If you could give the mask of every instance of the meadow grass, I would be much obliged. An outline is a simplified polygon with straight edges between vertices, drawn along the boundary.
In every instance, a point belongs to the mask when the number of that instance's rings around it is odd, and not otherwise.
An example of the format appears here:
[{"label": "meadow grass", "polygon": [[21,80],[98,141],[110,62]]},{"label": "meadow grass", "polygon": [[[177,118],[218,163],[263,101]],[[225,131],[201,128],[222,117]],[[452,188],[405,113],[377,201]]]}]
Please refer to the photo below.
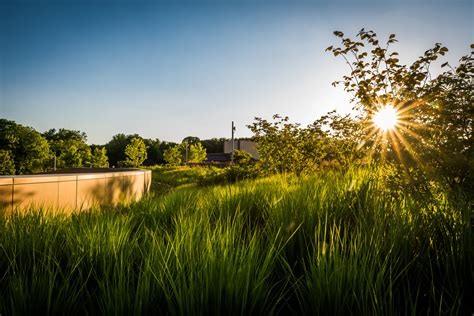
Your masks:
[{"label": "meadow grass", "polygon": [[219,314],[242,315],[301,314],[364,315],[436,314],[470,314],[473,310],[473,253],[472,206],[466,198],[448,199],[441,189],[434,194],[416,196],[403,190],[394,196],[373,170],[355,169],[346,173],[323,172],[307,177],[280,175],[227,185],[201,187],[194,185],[195,175],[204,171],[174,171],[192,173],[187,179],[174,179],[172,170],[155,170],[154,180],[163,183],[171,180],[166,194],[151,194],[140,202],[128,206],[96,209],[70,216],[50,214],[42,209],[0,218],[0,315],[39,314],[143,314],[200,315]]}]

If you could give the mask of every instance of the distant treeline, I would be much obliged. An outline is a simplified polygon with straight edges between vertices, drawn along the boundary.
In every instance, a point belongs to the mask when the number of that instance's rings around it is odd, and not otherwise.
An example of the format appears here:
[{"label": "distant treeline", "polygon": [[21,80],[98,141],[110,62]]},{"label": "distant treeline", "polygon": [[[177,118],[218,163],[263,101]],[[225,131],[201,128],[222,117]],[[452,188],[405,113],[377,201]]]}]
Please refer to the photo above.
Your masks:
[{"label": "distant treeline", "polygon": [[[43,133],[38,132],[34,128],[22,125],[8,119],[0,119],[0,174],[4,175],[13,174],[27,174],[45,172],[57,168],[98,167],[119,167],[127,165],[126,147],[131,144],[134,138],[142,140],[146,147],[146,154],[142,155],[145,159],[143,165],[151,166],[165,163],[164,152],[178,143],[144,138],[137,134],[127,135],[121,133],[113,136],[111,140],[104,145],[87,145],[87,134],[78,130],[58,129],[51,129]],[[217,153],[223,151],[225,138],[216,138],[201,140],[197,137],[189,136],[182,141],[190,139],[200,142],[205,149],[207,153]]]}]

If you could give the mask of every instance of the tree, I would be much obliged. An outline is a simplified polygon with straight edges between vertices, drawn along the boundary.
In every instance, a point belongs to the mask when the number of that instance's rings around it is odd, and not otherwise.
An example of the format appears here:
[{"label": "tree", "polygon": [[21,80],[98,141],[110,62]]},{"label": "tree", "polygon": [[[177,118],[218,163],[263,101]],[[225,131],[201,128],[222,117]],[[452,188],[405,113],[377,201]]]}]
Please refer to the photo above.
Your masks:
[{"label": "tree", "polygon": [[207,155],[206,150],[199,141],[198,143],[192,144],[190,145],[189,150],[189,162],[195,163],[199,163],[206,160],[207,159]]},{"label": "tree", "polygon": [[264,119],[257,117],[252,125],[248,126],[255,136],[255,140],[259,145],[258,149],[261,162],[266,165],[268,170],[272,172],[294,172],[298,174],[310,172],[318,167],[325,154],[325,144],[324,133],[316,128],[301,128],[299,123],[290,123],[288,117],[282,117],[277,114],[273,116],[274,121],[270,122]]},{"label": "tree", "polygon": [[105,147],[95,147],[92,152],[91,163],[92,166],[97,168],[101,168],[108,167],[108,160],[107,153]]},{"label": "tree", "polygon": [[252,155],[246,151],[237,149],[235,150],[234,151],[234,162],[238,165],[248,165],[252,160]]},{"label": "tree", "polygon": [[207,153],[222,153],[223,151],[224,146],[225,138],[210,138],[212,139],[202,140],[201,142]]},{"label": "tree", "polygon": [[185,137],[182,141],[182,143],[192,144],[196,144],[200,142],[200,138],[198,137],[192,136],[189,136]]},{"label": "tree", "polygon": [[121,162],[126,160],[125,150],[126,146],[130,143],[133,138],[139,138],[140,136],[136,134],[132,135],[126,135],[122,133],[113,136],[113,137],[105,146],[108,155],[109,161],[110,166],[118,166],[120,161]]},{"label": "tree", "polygon": [[182,156],[181,147],[180,145],[176,145],[174,146],[169,148],[164,151],[164,158],[167,163],[172,166],[176,166],[181,164],[182,162]]},{"label": "tree", "polygon": [[342,56],[351,71],[349,75],[343,76],[343,80],[333,84],[343,84],[345,90],[352,94],[357,109],[370,118],[380,105],[391,104],[402,114],[403,118],[395,131],[390,133],[381,141],[376,139],[379,133],[371,133],[370,128],[366,129],[367,133],[366,138],[382,148],[387,155],[411,180],[422,177],[429,179],[441,178],[453,187],[463,187],[469,192],[474,192],[474,147],[473,130],[474,110],[472,106],[473,94],[472,84],[474,76],[473,52],[461,58],[459,65],[455,69],[444,62],[440,68],[451,67],[436,77],[431,74],[433,63],[448,52],[447,48],[438,43],[413,62],[410,66],[400,64],[397,51],[391,51],[391,45],[397,41],[395,34],[390,34],[383,48],[375,32],[362,29],[357,35],[360,41],[344,37],[344,33],[337,31],[333,33],[341,39],[341,46],[326,48],[336,56]]},{"label": "tree", "polygon": [[127,146],[126,145],[125,152],[126,157],[125,164],[128,166],[134,167],[138,167],[141,166],[146,159],[147,157],[147,150],[146,146],[144,142],[141,138],[136,137],[135,136]]},{"label": "tree", "polygon": [[156,165],[162,162],[163,162],[163,153],[161,149],[161,141],[158,139],[153,140],[151,139],[144,139],[144,142],[147,148],[147,158],[145,162],[143,163],[146,165]]},{"label": "tree", "polygon": [[14,175],[15,173],[15,166],[13,158],[11,151],[7,150],[0,149],[0,175]]},{"label": "tree", "polygon": [[164,156],[164,152],[168,149],[177,145],[177,144],[173,142],[169,142],[163,141],[160,144],[160,150],[162,153],[162,157],[159,161],[159,163],[165,163],[166,161],[166,160]]},{"label": "tree", "polygon": [[42,134],[48,141],[52,153],[52,157],[56,156],[56,164],[58,168],[76,168],[91,165],[91,151],[86,142],[87,138],[86,133],[75,130],[69,130],[60,128],[59,130],[51,129]]},{"label": "tree", "polygon": [[353,117],[349,114],[342,116],[334,111],[332,111],[321,117],[308,127],[309,133],[313,133],[321,135],[324,143],[324,161],[337,166],[345,170],[352,164],[359,162],[365,157],[364,151],[360,149],[364,146],[367,146],[364,136],[364,131],[363,127],[365,124],[362,117],[358,116]]},{"label": "tree", "polygon": [[13,160],[15,165],[15,170],[17,174],[25,174],[43,172],[47,167],[50,155],[48,141],[31,127],[27,127],[5,119],[0,119],[0,148],[10,152],[9,155]]}]

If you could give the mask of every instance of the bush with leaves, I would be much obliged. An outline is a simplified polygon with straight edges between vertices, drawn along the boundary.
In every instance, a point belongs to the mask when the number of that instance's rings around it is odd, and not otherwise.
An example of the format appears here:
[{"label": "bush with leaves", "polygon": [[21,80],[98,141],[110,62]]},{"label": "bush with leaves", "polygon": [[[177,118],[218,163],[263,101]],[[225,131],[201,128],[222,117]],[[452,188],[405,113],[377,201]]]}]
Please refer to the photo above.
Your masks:
[{"label": "bush with leaves", "polygon": [[249,165],[252,161],[252,155],[246,151],[237,149],[235,150],[234,151],[234,163],[238,165],[243,166]]},{"label": "bush with leaves", "polygon": [[136,168],[141,166],[147,157],[147,148],[144,142],[141,138],[134,137],[128,145],[126,146],[125,151],[126,160],[124,162],[126,166],[134,167]]},{"label": "bush with leaves", "polygon": [[303,172],[310,172],[316,168],[324,157],[325,153],[325,147],[324,136],[321,131],[311,128],[301,128],[299,124],[295,123],[290,123],[288,117],[282,117],[278,114],[273,116],[273,123],[261,118],[256,117],[254,123],[248,126],[250,130],[254,133],[254,138],[258,145],[259,156],[261,161],[270,172],[293,172],[299,174]]},{"label": "bush with leaves", "polygon": [[207,156],[206,149],[202,146],[203,145],[199,142],[189,145],[189,157],[188,162],[195,163],[200,163],[206,160]]},{"label": "bush with leaves", "polygon": [[[18,174],[26,174],[42,172],[47,169],[50,156],[50,152],[48,142],[42,135],[32,128],[21,125],[9,120],[4,119],[0,119],[0,147],[1,149],[9,152],[9,157],[14,161],[15,167],[15,172]],[[4,154],[5,158],[8,154]]]},{"label": "bush with leaves", "polygon": [[100,168],[104,168],[109,166],[107,154],[105,147],[95,147],[92,152],[91,163],[92,167]]},{"label": "bush with leaves", "polygon": [[[51,151],[51,157],[56,156],[56,166],[59,168],[76,168],[86,166],[90,166],[91,160],[91,151],[86,142],[87,138],[86,134],[82,132],[74,130],[60,129],[59,130],[51,129],[42,134],[48,141]],[[50,165],[52,166],[54,162],[50,161]]]},{"label": "bush with leaves", "polygon": [[360,148],[363,141],[362,117],[341,116],[333,110],[305,128],[298,124],[290,123],[288,117],[283,118],[278,115],[273,116],[274,122],[269,122],[260,118],[255,118],[255,122],[248,127],[254,132],[255,140],[259,146],[259,152],[261,163],[266,166],[269,172],[293,172],[297,174],[304,173],[310,173],[327,164],[337,165],[341,168],[347,169],[349,165],[361,160],[363,156]]},{"label": "bush with leaves", "polygon": [[391,34],[383,46],[375,32],[362,29],[355,40],[344,36],[344,33],[337,31],[333,33],[341,39],[341,45],[337,47],[331,46],[326,48],[336,56],[341,56],[349,66],[351,72],[333,85],[343,84],[345,90],[352,94],[352,100],[355,104],[355,108],[361,111],[369,124],[371,117],[380,106],[391,104],[397,109],[402,118],[394,131],[389,132],[384,141],[377,141],[377,134],[366,127],[366,140],[373,145],[374,151],[383,150],[387,159],[393,162],[411,183],[417,179],[441,179],[452,187],[462,188],[468,192],[474,192],[474,132],[474,108],[471,103],[474,98],[472,84],[474,79],[473,44],[469,54],[461,58],[459,65],[454,68],[447,63],[442,63],[441,68],[449,67],[448,71],[443,72],[436,77],[432,76],[431,72],[436,61],[449,50],[438,42],[430,49],[408,66],[401,64],[398,57],[399,53],[390,49],[397,40],[395,34]]},{"label": "bush with leaves", "polygon": [[182,161],[181,145],[174,145],[174,146],[169,148],[164,151],[164,159],[168,165],[172,166],[176,166],[181,165]]},{"label": "bush with leaves", "polygon": [[0,149],[0,175],[14,175],[15,173],[15,166],[13,158],[11,151],[7,150]]},{"label": "bush with leaves", "polygon": [[265,174],[264,171],[259,164],[242,165],[234,164],[235,165],[230,165],[223,168],[210,168],[208,172],[200,176],[198,183],[200,185],[210,185],[227,184],[249,179],[254,179],[262,176]]}]

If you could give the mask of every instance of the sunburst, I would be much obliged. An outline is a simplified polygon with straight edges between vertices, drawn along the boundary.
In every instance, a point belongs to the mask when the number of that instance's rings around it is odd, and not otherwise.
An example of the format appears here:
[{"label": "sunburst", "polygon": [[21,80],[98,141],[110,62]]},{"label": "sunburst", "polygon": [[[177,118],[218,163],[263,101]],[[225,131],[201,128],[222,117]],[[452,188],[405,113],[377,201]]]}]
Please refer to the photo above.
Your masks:
[{"label": "sunburst", "polygon": [[423,128],[416,121],[410,113],[413,109],[422,104],[422,100],[415,102],[410,102],[409,106],[407,102],[381,102],[378,100],[376,108],[369,116],[369,124],[365,126],[366,135],[359,148],[368,143],[372,143],[367,153],[367,158],[371,159],[371,157],[379,151],[381,155],[380,158],[384,160],[389,152],[393,153],[395,158],[404,165],[406,163],[404,155],[408,154],[416,163],[423,165],[419,159],[419,157],[411,143],[413,141],[420,141],[420,135],[416,132]]},{"label": "sunburst", "polygon": [[394,129],[398,125],[399,121],[399,114],[397,110],[391,105],[384,105],[379,108],[374,114],[372,118],[372,122],[376,127],[385,132]]}]

